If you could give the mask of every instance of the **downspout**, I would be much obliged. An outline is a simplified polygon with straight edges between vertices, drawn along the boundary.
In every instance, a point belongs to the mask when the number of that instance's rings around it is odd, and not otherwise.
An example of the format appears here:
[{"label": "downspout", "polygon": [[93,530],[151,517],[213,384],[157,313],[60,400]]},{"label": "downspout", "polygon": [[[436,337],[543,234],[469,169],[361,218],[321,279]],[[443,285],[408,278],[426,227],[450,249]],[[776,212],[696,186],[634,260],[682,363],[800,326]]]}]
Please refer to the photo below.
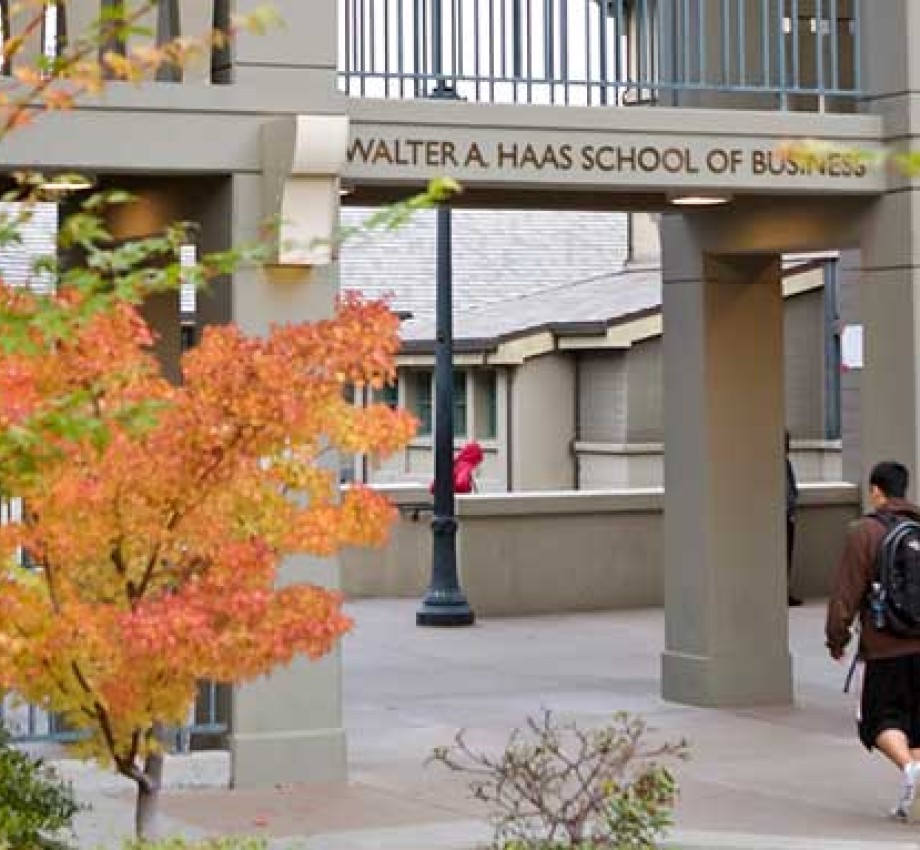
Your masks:
[{"label": "downspout", "polygon": [[626,217],[626,237],[627,241],[626,262],[627,266],[633,264],[635,257],[634,234],[634,213],[628,213]]},{"label": "downspout", "polygon": [[841,356],[838,330],[839,322],[839,299],[838,260],[829,260],[824,265],[824,284],[823,301],[824,323],[825,411],[824,434],[826,440],[837,440],[841,438]]},{"label": "downspout", "polygon": [[[574,406],[574,438],[572,442],[572,453],[574,464],[574,486],[576,491],[581,490],[582,481],[580,459],[577,448],[577,444],[580,439],[582,431],[581,402],[581,365],[582,359],[581,355],[576,353],[575,357]],[[631,221],[631,215],[628,220]]]},{"label": "downspout", "polygon": [[512,405],[513,399],[513,388],[514,370],[512,366],[505,369],[506,418],[505,425],[506,483],[507,492],[513,492],[514,488],[513,473],[513,409]]}]

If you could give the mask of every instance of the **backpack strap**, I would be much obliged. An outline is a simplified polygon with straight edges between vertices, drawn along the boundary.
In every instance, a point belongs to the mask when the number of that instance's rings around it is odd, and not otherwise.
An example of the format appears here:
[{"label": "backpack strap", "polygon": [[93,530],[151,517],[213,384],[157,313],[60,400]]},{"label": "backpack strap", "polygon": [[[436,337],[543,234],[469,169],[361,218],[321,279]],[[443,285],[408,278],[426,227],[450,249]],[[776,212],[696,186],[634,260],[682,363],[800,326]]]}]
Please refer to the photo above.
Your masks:
[{"label": "backpack strap", "polygon": [[[864,518],[874,520],[881,524],[885,532],[873,556],[873,582],[882,582],[882,558],[885,547],[885,541],[896,527],[900,520],[899,516],[891,511],[878,510],[864,514]],[[861,603],[861,607],[868,608],[871,586],[867,590]]]},{"label": "backpack strap", "polygon": [[865,514],[863,518],[873,519],[882,524],[886,531],[891,531],[901,520],[900,516],[890,511],[874,511]]}]

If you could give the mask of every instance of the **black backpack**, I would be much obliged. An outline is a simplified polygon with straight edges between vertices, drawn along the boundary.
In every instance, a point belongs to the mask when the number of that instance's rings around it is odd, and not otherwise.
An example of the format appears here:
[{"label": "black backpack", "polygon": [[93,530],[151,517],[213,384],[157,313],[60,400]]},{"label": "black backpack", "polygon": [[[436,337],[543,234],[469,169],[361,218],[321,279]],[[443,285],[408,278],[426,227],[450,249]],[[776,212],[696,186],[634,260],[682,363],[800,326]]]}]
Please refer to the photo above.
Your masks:
[{"label": "black backpack", "polygon": [[907,638],[920,638],[920,523],[913,519],[885,512],[869,515],[882,523],[886,530],[876,556],[876,580],[869,595],[870,617],[877,628],[882,628],[897,636]]}]

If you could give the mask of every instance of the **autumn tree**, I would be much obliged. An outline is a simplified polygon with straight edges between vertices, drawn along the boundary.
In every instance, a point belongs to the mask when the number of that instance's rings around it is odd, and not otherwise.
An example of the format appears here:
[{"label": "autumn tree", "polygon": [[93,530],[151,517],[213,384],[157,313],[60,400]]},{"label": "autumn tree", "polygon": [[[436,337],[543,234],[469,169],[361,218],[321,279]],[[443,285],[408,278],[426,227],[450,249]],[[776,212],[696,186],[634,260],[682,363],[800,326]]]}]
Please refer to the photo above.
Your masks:
[{"label": "autumn tree", "polygon": [[[198,347],[183,357],[181,385],[167,383],[150,349],[154,337],[138,311],[145,298],[189,278],[201,284],[260,257],[260,246],[205,257],[195,268],[180,270],[179,251],[189,231],[180,223],[155,237],[116,245],[103,227],[106,206],[131,202],[124,194],[112,192],[87,198],[61,225],[60,247],[79,259],[62,267],[54,256],[37,261],[34,273],[53,280],[49,295],[0,284],[0,494],[24,499],[23,519],[0,529],[0,687],[58,714],[87,736],[80,747],[137,783],[139,834],[147,831],[154,813],[162,761],[161,728],[185,722],[199,679],[233,683],[257,677],[301,654],[315,658],[329,651],[350,625],[338,594],[310,584],[277,586],[278,570],[286,558],[299,552],[324,557],[344,546],[382,543],[393,511],[384,498],[357,486],[340,493],[333,453],[387,454],[407,442],[415,425],[407,415],[380,405],[359,409],[345,402],[346,386],[379,386],[392,379],[398,324],[384,304],[346,300],[328,321],[274,328],[265,338],[248,338],[233,326],[208,329]],[[234,33],[212,33],[199,43],[180,39],[127,52],[104,48],[138,32],[138,21],[156,2],[113,6],[90,32],[29,66],[17,61],[51,5],[64,9],[68,0],[21,0],[18,29],[2,45],[2,63],[14,76],[0,79],[0,141],[46,110],[72,109],[80,96],[98,93],[111,79],[142,80],[168,64],[182,64],[201,48],[221,44]],[[46,180],[22,174],[6,199],[24,201],[22,212],[0,218],[0,247],[16,244],[30,204],[44,196]],[[391,226],[444,194],[438,189],[378,217],[374,226]],[[258,9],[231,25],[261,31],[273,17]],[[16,566],[23,552],[30,567]]]},{"label": "autumn tree", "polygon": [[[148,349],[153,338],[134,307],[123,303],[86,323],[75,335],[40,354],[0,353],[0,429],[15,429],[52,411],[58,398],[80,399],[101,429],[76,436],[53,437],[32,466],[7,475],[7,485],[29,506],[22,521],[0,529],[0,545],[11,563],[17,548],[28,552],[31,569],[9,567],[0,596],[0,683],[33,703],[62,714],[69,724],[90,734],[83,747],[138,784],[138,832],[147,828],[158,788],[159,726],[184,724],[199,679],[233,683],[259,676],[303,653],[314,659],[329,651],[350,625],[338,594],[307,583],[276,588],[277,572],[285,557],[298,553],[326,556],[345,546],[383,543],[393,509],[382,496],[357,486],[340,494],[335,467],[324,460],[332,451],[389,453],[407,442],[415,425],[407,414],[379,405],[359,409],[345,401],[345,385],[379,386],[391,379],[399,326],[384,304],[346,301],[332,320],[274,328],[265,339],[248,338],[233,326],[207,329],[200,344],[182,358],[182,386],[169,385]],[[36,308],[33,295],[0,288],[5,310],[26,317]],[[64,306],[80,297],[66,290],[54,297]],[[150,415],[146,421],[136,415],[140,403]]]}]

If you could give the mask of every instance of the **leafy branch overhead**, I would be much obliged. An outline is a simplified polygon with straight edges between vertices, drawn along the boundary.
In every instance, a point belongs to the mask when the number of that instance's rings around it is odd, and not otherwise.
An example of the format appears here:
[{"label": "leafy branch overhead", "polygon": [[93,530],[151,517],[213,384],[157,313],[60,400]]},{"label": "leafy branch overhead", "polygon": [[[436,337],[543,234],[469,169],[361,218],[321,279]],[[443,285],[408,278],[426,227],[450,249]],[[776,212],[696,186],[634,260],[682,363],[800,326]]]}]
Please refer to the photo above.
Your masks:
[{"label": "leafy branch overhead", "polygon": [[920,176],[920,151],[889,148],[874,150],[843,146],[829,142],[811,139],[797,139],[782,143],[778,148],[778,153],[785,159],[796,164],[804,171],[810,172],[829,167],[843,155],[853,164],[861,165],[867,168],[885,168],[894,174],[912,179]]}]

